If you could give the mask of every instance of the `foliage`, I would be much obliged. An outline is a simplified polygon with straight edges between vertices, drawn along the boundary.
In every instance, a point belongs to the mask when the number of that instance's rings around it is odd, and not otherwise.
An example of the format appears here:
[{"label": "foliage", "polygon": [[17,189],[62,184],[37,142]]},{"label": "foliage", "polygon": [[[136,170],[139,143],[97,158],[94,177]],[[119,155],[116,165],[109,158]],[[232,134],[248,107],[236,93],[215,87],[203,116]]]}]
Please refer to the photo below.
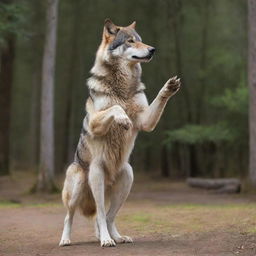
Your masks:
[{"label": "foliage", "polygon": [[230,141],[234,140],[234,136],[233,136],[225,123],[218,123],[220,124],[208,125],[187,125],[179,129],[167,132],[168,137],[166,141],[168,143],[173,142],[177,142],[191,144],[199,144],[207,142],[212,142],[217,143],[225,141]]},{"label": "foliage", "polygon": [[25,15],[27,11],[27,8],[25,3],[21,1],[22,2],[15,2],[10,4],[4,3],[0,3],[0,46],[4,45],[6,36],[10,34],[14,35],[21,34],[25,31],[23,31],[23,26],[26,21],[26,17]]},{"label": "foliage", "polygon": [[245,129],[247,126],[248,104],[248,89],[245,87],[239,87],[234,90],[226,89],[224,94],[220,96],[213,98],[212,103],[220,111],[222,116],[224,117],[222,121],[218,121],[217,123],[209,125],[194,125],[190,124],[183,127],[179,129],[173,130],[167,132],[167,137],[166,142],[169,143],[174,142],[178,142],[190,144],[200,144],[208,142],[218,143],[223,142],[234,142],[241,138],[246,138],[247,133],[247,129]]},{"label": "foliage", "polygon": [[224,107],[224,111],[228,114],[239,114],[242,116],[246,117],[248,112],[248,88],[243,85],[238,87],[233,90],[229,89],[226,89],[224,95],[223,95],[213,98],[212,103],[215,106],[223,109]]}]

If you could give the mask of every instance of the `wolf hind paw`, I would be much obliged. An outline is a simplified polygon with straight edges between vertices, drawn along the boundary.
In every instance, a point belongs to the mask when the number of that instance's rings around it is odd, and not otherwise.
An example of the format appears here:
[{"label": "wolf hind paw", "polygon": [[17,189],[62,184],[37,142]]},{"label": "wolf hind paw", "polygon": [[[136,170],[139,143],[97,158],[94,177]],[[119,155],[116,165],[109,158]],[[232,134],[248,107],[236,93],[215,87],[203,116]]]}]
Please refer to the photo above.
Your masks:
[{"label": "wolf hind paw", "polygon": [[119,237],[114,239],[116,243],[133,243],[133,239],[131,237],[127,236],[121,236]]},{"label": "wolf hind paw", "polygon": [[101,243],[101,247],[115,247],[116,245],[114,240],[112,239],[105,239],[107,240],[102,240]]},{"label": "wolf hind paw", "polygon": [[62,239],[59,244],[60,247],[66,246],[70,246],[71,244],[71,240],[69,239]]}]

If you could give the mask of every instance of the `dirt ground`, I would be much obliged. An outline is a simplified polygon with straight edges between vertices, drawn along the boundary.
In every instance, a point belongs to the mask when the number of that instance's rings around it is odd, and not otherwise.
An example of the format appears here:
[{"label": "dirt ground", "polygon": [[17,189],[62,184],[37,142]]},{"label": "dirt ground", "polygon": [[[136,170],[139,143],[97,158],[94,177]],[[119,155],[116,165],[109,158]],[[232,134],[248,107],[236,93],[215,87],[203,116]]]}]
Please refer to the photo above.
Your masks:
[{"label": "dirt ground", "polygon": [[58,243],[61,235],[65,210],[61,203],[60,194],[47,196],[31,195],[27,192],[34,182],[33,175],[17,174],[10,178],[0,177],[0,256],[14,256],[18,255],[31,256],[40,256],[49,255],[58,256],[74,255],[78,256],[83,255],[125,256],[138,255],[166,255],[174,256],[211,255],[222,256],[237,255],[256,256],[256,196],[251,194],[229,195],[218,195],[208,191],[189,188],[184,183],[158,179],[146,179],[142,177],[135,177],[136,182],[128,200],[120,212],[117,220],[117,224],[121,233],[133,237],[134,244],[120,244],[113,248],[101,248],[94,235],[93,220],[87,220],[78,213],[74,219],[72,238],[72,246],[59,248]]}]

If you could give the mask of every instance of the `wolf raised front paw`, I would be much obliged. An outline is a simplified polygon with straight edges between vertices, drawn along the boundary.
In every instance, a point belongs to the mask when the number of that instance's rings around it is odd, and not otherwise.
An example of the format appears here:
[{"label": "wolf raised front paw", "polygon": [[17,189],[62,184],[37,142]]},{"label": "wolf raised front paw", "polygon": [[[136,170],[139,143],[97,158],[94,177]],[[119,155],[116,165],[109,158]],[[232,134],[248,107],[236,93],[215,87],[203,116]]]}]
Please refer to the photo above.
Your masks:
[{"label": "wolf raised front paw", "polygon": [[114,117],[115,122],[121,126],[125,129],[127,130],[132,127],[132,123],[131,121],[122,107],[118,105],[114,105],[113,107],[112,105],[112,114]]},{"label": "wolf raised front paw", "polygon": [[161,93],[160,91],[162,97],[169,97],[173,95],[180,89],[181,85],[180,79],[176,76],[171,78],[165,83],[165,84],[163,88],[161,89]]},{"label": "wolf raised front paw", "polygon": [[127,130],[132,127],[132,123],[131,121],[125,113],[125,115],[121,114],[119,114],[115,116],[115,119],[116,123],[120,124],[123,128]]}]

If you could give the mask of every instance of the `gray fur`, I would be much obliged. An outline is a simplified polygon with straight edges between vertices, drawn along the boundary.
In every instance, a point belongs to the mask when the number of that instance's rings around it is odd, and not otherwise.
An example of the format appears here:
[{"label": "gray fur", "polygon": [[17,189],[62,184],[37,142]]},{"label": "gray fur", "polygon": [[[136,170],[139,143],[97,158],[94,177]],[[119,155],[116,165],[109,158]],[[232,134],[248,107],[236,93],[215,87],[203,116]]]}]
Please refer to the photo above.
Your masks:
[{"label": "gray fur", "polygon": [[114,50],[118,47],[122,45],[127,48],[130,47],[126,42],[129,38],[131,38],[136,37],[134,38],[138,41],[141,41],[141,38],[134,29],[128,29],[126,30],[122,30],[118,31],[118,32],[115,38],[111,44],[110,43],[109,49],[110,51]]}]

